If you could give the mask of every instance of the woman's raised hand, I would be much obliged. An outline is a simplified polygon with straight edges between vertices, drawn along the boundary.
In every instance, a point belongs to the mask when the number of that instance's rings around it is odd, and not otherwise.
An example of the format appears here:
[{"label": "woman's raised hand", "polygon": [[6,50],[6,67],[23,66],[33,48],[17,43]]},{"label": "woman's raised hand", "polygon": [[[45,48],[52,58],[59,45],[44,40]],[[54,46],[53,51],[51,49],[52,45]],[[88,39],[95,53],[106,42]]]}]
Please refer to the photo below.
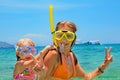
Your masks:
[{"label": "woman's raised hand", "polygon": [[105,62],[107,64],[108,64],[112,62],[112,55],[110,53],[112,49],[112,47],[108,48],[104,48],[106,49]]}]

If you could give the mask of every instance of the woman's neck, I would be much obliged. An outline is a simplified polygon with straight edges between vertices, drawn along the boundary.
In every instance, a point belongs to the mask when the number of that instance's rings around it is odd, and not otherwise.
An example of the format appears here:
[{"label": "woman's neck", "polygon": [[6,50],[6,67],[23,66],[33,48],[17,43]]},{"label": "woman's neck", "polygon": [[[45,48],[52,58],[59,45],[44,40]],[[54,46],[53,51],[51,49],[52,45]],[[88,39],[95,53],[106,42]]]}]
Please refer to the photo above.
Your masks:
[{"label": "woman's neck", "polygon": [[62,53],[66,56],[69,56],[70,52],[71,51],[65,51]]}]

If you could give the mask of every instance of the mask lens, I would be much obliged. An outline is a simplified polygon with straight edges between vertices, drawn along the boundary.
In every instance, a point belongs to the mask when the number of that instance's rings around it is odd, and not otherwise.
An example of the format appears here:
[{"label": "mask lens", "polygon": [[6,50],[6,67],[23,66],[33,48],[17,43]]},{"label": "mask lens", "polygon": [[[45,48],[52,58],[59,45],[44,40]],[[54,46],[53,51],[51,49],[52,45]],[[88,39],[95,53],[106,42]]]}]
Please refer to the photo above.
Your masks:
[{"label": "mask lens", "polygon": [[55,36],[57,40],[61,40],[62,37],[64,33],[60,31],[56,31],[55,34]]},{"label": "mask lens", "polygon": [[66,32],[66,36],[68,41],[73,41],[75,36],[74,37],[74,33],[72,32]]},{"label": "mask lens", "polygon": [[36,49],[32,46],[22,46],[24,47],[20,47],[19,50],[21,53],[22,54],[25,56],[25,55],[29,55],[31,53],[34,55],[38,54],[37,53],[37,49]]},{"label": "mask lens", "polygon": [[36,56],[38,52],[39,51],[35,48],[33,48],[32,51],[33,56]]}]

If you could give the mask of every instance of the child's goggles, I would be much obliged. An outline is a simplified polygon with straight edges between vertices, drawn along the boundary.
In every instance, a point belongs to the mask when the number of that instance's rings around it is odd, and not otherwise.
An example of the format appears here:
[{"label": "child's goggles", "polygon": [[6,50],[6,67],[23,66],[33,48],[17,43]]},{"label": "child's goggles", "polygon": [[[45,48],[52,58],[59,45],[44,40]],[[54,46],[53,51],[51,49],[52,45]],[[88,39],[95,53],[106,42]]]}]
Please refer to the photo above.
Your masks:
[{"label": "child's goggles", "polygon": [[57,30],[59,31],[55,31],[55,38],[56,40],[60,40],[64,38],[62,37],[65,37],[67,41],[73,41],[75,38],[75,33],[74,33],[70,31],[62,30]]},{"label": "child's goggles", "polygon": [[18,47],[17,50],[18,51],[25,56],[25,55],[29,55],[31,53],[35,56],[38,52],[36,48],[32,46],[21,46],[23,47]]}]

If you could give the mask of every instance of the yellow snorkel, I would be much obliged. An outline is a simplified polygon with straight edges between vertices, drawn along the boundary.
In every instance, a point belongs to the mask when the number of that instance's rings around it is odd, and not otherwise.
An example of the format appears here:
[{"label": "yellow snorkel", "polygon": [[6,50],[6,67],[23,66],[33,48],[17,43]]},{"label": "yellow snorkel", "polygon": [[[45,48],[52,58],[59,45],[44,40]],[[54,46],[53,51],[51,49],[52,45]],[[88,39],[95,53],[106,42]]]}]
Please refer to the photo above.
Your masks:
[{"label": "yellow snorkel", "polygon": [[51,5],[50,4],[49,9],[50,21],[50,28],[52,35],[53,41],[53,45],[54,43],[57,47],[56,39],[55,41],[55,36],[54,32],[55,32],[54,26],[53,13],[53,6]]}]

